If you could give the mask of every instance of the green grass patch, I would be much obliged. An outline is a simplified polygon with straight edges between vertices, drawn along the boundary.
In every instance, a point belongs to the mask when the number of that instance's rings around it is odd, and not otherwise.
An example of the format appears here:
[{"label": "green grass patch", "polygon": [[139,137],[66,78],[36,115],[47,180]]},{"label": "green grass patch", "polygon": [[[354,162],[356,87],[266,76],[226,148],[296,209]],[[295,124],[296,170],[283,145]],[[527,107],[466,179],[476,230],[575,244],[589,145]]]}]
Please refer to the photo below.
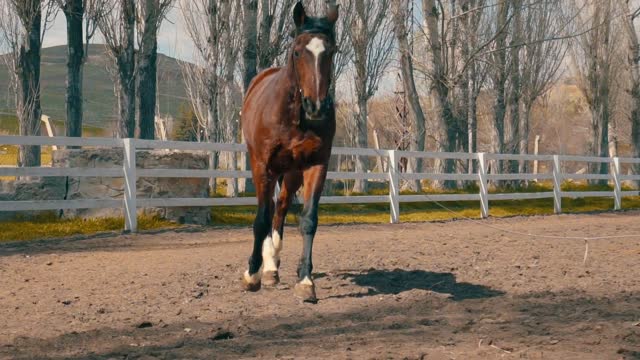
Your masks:
[{"label": "green grass patch", "polygon": [[[416,203],[404,203],[400,205],[401,211],[400,222],[417,222],[440,221],[467,218],[479,219],[480,215],[479,201],[465,201],[463,202],[449,202],[441,203],[446,209],[435,203],[430,202]],[[319,224],[381,223],[389,223],[389,205],[385,203],[378,204],[324,204],[319,206]],[[492,217],[550,215],[554,213],[553,199],[535,199],[531,200],[503,200],[490,202],[490,213]],[[246,226],[252,224],[255,216],[256,206],[229,206],[212,208],[212,218],[214,225]],[[613,210],[613,198],[579,198],[577,199],[562,199],[563,213],[579,213],[609,211]],[[623,209],[640,209],[640,197],[625,197],[623,201]],[[295,204],[287,217],[287,224],[297,223],[301,209],[301,205]]]},{"label": "green grass patch", "polygon": [[[78,235],[88,235],[103,232],[113,231],[118,232],[124,230],[124,218],[118,218],[70,219],[60,219],[56,216],[52,214],[40,216],[34,219],[28,219],[5,222],[0,222],[0,242],[37,240],[51,238],[68,237]],[[179,225],[156,217],[142,216],[138,216],[138,228],[143,231],[178,227]]]}]

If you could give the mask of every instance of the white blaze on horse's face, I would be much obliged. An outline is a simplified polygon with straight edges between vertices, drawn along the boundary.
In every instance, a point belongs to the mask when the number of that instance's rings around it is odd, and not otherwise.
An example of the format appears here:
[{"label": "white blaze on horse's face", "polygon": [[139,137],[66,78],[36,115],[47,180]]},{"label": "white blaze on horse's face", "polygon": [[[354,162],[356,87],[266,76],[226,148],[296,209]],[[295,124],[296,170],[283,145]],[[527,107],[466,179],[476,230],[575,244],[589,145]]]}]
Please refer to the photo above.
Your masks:
[{"label": "white blaze on horse's face", "polygon": [[315,76],[316,80],[316,90],[317,102],[318,110],[320,107],[320,81],[321,79],[319,65],[320,55],[326,50],[323,39],[317,37],[313,37],[309,42],[305,48],[314,55],[315,59],[315,68],[316,72]]}]

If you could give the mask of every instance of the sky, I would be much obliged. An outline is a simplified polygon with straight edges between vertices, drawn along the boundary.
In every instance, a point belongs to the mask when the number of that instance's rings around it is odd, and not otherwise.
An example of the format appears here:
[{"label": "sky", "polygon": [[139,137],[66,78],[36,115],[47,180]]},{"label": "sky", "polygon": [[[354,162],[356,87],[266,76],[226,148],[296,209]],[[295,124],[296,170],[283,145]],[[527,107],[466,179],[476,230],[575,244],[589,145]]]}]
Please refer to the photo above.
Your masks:
[{"label": "sky", "polygon": [[[186,30],[179,7],[173,7],[168,13],[166,19],[162,24],[158,36],[158,51],[162,54],[182,60],[189,61],[193,61],[194,57],[194,46]],[[59,12],[45,34],[43,41],[43,47],[66,45],[66,24],[64,14]],[[383,78],[380,84],[377,95],[387,95],[394,92],[396,85],[395,77],[396,71],[392,64],[392,67]],[[339,92],[338,96],[351,97],[352,89],[346,89],[351,87],[348,74],[339,79],[339,84],[346,85],[337,87],[346,90],[343,92]],[[93,43],[102,43],[103,41],[98,30],[95,36],[92,40]]]},{"label": "sky", "polygon": [[[193,56],[193,45],[185,31],[179,9],[173,7],[167,15],[167,19],[162,24],[158,38],[158,45],[160,53],[183,60],[192,60]],[[66,24],[64,14],[59,12],[50,28],[46,31],[42,47],[47,47],[63,45],[67,45],[66,36]],[[97,32],[92,42],[96,43],[102,43],[102,39],[100,34]]]}]

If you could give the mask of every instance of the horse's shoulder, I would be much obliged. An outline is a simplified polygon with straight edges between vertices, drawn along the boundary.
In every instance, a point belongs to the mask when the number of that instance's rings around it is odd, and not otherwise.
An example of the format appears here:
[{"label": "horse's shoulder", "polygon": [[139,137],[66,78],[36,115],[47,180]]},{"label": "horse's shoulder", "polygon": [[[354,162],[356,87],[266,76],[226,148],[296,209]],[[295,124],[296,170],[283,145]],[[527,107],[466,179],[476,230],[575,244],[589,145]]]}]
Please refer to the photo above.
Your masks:
[{"label": "horse's shoulder", "polygon": [[280,71],[282,69],[279,67],[273,67],[264,70],[254,77],[249,86],[246,97],[248,97],[256,87],[259,84],[265,79],[276,73]]}]

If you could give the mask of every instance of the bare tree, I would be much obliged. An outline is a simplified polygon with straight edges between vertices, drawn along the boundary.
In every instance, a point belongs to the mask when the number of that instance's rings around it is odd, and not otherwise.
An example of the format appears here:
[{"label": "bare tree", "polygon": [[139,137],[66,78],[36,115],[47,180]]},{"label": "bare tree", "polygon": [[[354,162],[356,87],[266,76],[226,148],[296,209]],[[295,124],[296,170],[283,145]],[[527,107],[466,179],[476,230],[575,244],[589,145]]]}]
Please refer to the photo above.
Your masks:
[{"label": "bare tree", "polygon": [[[393,45],[393,24],[389,12],[389,0],[354,0],[354,10],[350,35],[353,48],[354,79],[356,103],[352,124],[355,130],[355,146],[363,148],[368,147],[368,102],[375,93],[381,80],[391,61]],[[356,172],[364,172],[368,171],[368,159],[364,157],[356,157]],[[353,192],[367,192],[367,180],[357,180],[354,184]]]},{"label": "bare tree", "polygon": [[[522,49],[523,27],[523,0],[514,0],[511,2],[513,15],[513,21],[511,22],[509,47],[508,52],[509,56],[507,70],[508,82],[506,98],[507,98],[507,108],[508,116],[504,116],[505,122],[504,147],[503,151],[507,153],[515,154],[519,151],[520,117],[520,107],[522,95],[522,78],[520,68],[520,61]],[[508,161],[507,167],[509,173],[517,173],[519,161]],[[511,184],[515,185],[517,183],[513,182]]]},{"label": "bare tree", "polygon": [[[572,57],[578,73],[579,83],[580,88],[587,100],[591,113],[591,128],[592,132],[591,151],[594,156],[608,157],[609,147],[609,128],[615,102],[616,81],[621,64],[618,44],[620,40],[616,22],[616,8],[613,0],[589,0],[587,9],[581,18],[581,26],[590,29],[581,36],[577,37],[572,48]],[[607,173],[607,163],[591,165],[591,172],[603,174]],[[605,179],[598,183],[606,183]]]},{"label": "bare tree", "polygon": [[115,84],[114,89],[117,100],[119,115],[117,121],[116,136],[123,138],[133,138],[135,134],[136,68],[135,55],[135,36],[136,4],[134,0],[114,0],[110,7],[97,19],[98,26],[104,38],[106,48],[113,63],[111,74]]},{"label": "bare tree", "polygon": [[[426,119],[420,101],[414,78],[414,69],[412,57],[412,50],[409,43],[409,32],[412,31],[413,20],[413,14],[409,13],[409,0],[397,0],[392,2],[392,11],[394,27],[394,31],[398,45],[400,70],[405,98],[408,99],[408,114],[410,118],[410,128],[408,132],[410,136],[409,143],[409,149],[415,151],[425,151],[425,129]],[[412,167],[415,172],[422,172],[422,163],[421,159],[412,161]],[[421,189],[419,179],[410,183],[411,190],[418,191]]]},{"label": "bare tree", "polygon": [[[530,119],[533,106],[540,97],[547,92],[556,81],[559,75],[559,70],[565,58],[568,48],[568,41],[564,40],[546,41],[542,40],[561,36],[566,24],[558,14],[562,11],[563,0],[549,0],[545,1],[531,0],[526,0],[523,17],[523,28],[520,37],[523,44],[519,69],[521,90],[521,108],[519,131],[519,154],[528,154]],[[519,166],[519,173],[525,173],[529,171],[526,161],[520,161]]]},{"label": "bare tree", "polygon": [[[508,42],[508,31],[500,31],[494,42],[494,51],[491,56],[492,64],[492,71],[491,82],[495,98],[493,106],[493,130],[491,138],[491,151],[495,153],[505,153],[505,123],[507,107],[507,84],[509,72],[508,69],[508,50],[507,46]],[[510,14],[511,2],[503,1],[497,5],[498,8],[495,23],[496,32],[499,29],[506,29],[510,20],[509,12]],[[491,167],[494,172],[500,172],[501,168],[500,162]]]},{"label": "bare tree", "polygon": [[[481,90],[484,88],[489,68],[487,62],[474,56],[474,53],[486,46],[490,37],[490,33],[488,23],[488,17],[485,10],[486,0],[469,0],[461,4],[460,34],[465,38],[460,42],[462,45],[461,53],[462,57],[466,63],[466,69],[463,69],[463,88],[462,92],[464,99],[463,105],[466,105],[466,137],[467,151],[471,153],[477,152],[477,110],[478,100]],[[469,172],[473,173],[473,161],[470,161],[468,167]]]},{"label": "bare tree", "polygon": [[[186,63],[182,65],[187,91],[199,123],[205,134],[204,140],[212,142],[230,141],[234,142],[238,140],[239,100],[241,96],[241,87],[235,82],[235,72],[238,68],[236,59],[239,53],[241,38],[241,22],[232,20],[239,17],[242,3],[238,0],[193,0],[181,2],[181,8],[187,31],[196,48],[195,64]],[[217,155],[211,159],[211,167],[217,167],[219,160]],[[231,181],[230,192],[235,194],[235,181]],[[230,161],[235,168],[236,157],[234,153]]]},{"label": "bare tree", "polygon": [[[454,100],[457,88],[463,78],[465,64],[470,60],[464,62],[459,58],[458,39],[453,38],[459,34],[456,13],[458,9],[454,1],[450,3],[450,9],[447,15],[442,3],[434,0],[422,0],[425,29],[428,62],[423,65],[423,70],[430,81],[430,87],[431,99],[434,107],[433,134],[437,150],[443,152],[455,152],[456,142],[461,131],[460,121],[464,116],[456,115]],[[454,162],[450,160],[436,160],[435,167],[439,173],[452,173],[454,169]],[[450,180],[443,182],[434,182],[433,187],[452,187],[456,184]],[[453,23],[450,19],[456,19]]]},{"label": "bare tree", "polygon": [[156,98],[157,90],[157,35],[162,22],[164,20],[166,13],[172,4],[174,0],[143,0],[137,2],[137,15],[138,19],[137,24],[138,43],[137,72],[137,86],[139,133],[141,139],[154,139],[155,135]]},{"label": "bare tree", "polygon": [[83,68],[88,56],[88,46],[97,29],[96,18],[103,9],[105,4],[105,0],[54,0],[65,15],[67,32],[67,64],[66,97],[65,101],[66,111],[65,134],[71,137],[82,137],[83,109]]},{"label": "bare tree", "polygon": [[[42,39],[52,12],[52,7],[40,0],[0,0],[0,32],[8,54],[2,57],[5,61],[10,71],[11,85],[15,91],[16,114],[19,122],[19,134],[25,136],[40,135],[41,108],[40,97],[41,90],[40,83],[40,70]],[[40,146],[20,146],[18,165],[28,167],[41,165]]]},{"label": "bare tree", "polygon": [[[277,59],[286,53],[286,50],[291,39],[289,35],[293,28],[291,18],[291,11],[297,0],[261,0],[259,10],[259,27],[257,48],[258,66],[258,70],[263,70],[274,65]],[[281,64],[284,60],[284,55],[281,59]]]},{"label": "bare tree", "polygon": [[284,53],[292,26],[290,16],[295,0],[243,0],[243,30],[244,34],[243,53],[244,64],[243,79],[245,92],[250,82],[258,72],[272,66],[278,57]]},{"label": "bare tree", "polygon": [[250,83],[257,74],[257,58],[258,24],[258,0],[243,0],[243,31],[244,35],[243,48],[243,64],[244,68],[243,75],[243,85],[245,94],[248,89]]},{"label": "bare tree", "polygon": [[[625,1],[625,12],[624,25],[626,32],[628,45],[627,48],[627,62],[629,66],[630,74],[630,88],[629,92],[631,99],[631,110],[630,114],[631,126],[631,142],[634,157],[640,157],[640,42],[638,36],[638,29],[635,21],[640,14],[640,7],[632,7],[630,0]],[[640,166],[636,165],[635,170],[636,174],[640,173]]]}]

